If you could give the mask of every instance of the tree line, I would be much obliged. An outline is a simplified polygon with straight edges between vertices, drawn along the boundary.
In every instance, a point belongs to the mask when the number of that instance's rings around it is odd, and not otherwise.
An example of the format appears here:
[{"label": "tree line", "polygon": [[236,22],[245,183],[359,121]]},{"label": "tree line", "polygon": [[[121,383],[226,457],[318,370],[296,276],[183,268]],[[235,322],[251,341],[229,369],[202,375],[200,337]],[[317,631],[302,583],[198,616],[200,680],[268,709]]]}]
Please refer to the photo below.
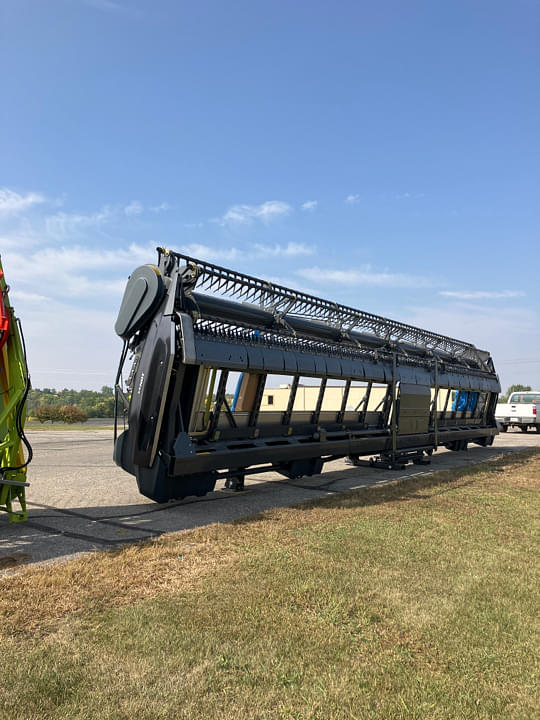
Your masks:
[{"label": "tree line", "polygon": [[112,418],[114,414],[114,392],[112,387],[103,386],[100,391],[88,390],[83,389],[79,391],[65,388],[59,391],[53,388],[31,389],[27,399],[27,416],[43,422],[63,422],[70,423],[85,422],[90,418]]},{"label": "tree line", "polygon": [[515,392],[527,392],[532,390],[531,386],[529,385],[514,384],[509,387],[505,395],[499,395],[498,401],[502,403],[506,403],[511,394]]}]

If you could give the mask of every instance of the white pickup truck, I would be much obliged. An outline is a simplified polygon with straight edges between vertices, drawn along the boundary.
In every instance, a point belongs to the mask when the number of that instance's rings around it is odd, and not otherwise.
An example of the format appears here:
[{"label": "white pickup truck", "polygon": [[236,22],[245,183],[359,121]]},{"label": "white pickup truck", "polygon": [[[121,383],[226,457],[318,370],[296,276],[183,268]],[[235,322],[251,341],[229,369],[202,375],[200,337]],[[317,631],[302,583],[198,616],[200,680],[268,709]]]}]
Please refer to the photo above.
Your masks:
[{"label": "white pickup truck", "polygon": [[527,431],[529,427],[534,428],[536,432],[540,432],[540,391],[530,391],[526,392],[515,392],[510,395],[508,403],[498,403],[496,407],[495,416],[502,432],[506,432],[509,427],[519,427],[523,433]]}]

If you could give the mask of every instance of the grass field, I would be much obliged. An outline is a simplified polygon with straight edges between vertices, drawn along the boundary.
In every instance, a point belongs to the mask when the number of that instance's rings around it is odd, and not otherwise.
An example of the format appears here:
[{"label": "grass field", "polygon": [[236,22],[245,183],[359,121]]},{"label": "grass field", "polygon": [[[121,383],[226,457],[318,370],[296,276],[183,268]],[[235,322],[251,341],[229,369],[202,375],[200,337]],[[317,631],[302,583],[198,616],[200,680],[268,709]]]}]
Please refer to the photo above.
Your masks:
[{"label": "grass field", "polygon": [[12,720],[111,718],[118,719],[232,719],[497,718],[533,718],[538,716],[538,529],[540,453],[528,451],[474,467],[413,477],[399,483],[361,490],[288,509],[278,509],[232,524],[215,525],[108,553],[98,553],[55,566],[25,569],[0,581],[1,652],[0,717]]}]

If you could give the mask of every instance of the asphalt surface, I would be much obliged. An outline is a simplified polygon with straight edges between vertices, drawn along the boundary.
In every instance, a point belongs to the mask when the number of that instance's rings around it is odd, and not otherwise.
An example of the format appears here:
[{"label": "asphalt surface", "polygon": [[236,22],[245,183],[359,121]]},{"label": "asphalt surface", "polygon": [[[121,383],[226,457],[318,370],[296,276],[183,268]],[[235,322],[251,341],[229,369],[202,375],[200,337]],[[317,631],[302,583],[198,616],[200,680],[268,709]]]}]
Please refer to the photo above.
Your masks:
[{"label": "asphalt surface", "polygon": [[164,533],[188,529],[216,522],[227,522],[279,506],[293,506],[306,500],[417,475],[479,463],[500,454],[530,447],[540,447],[540,433],[510,432],[497,436],[493,446],[487,449],[472,445],[468,452],[437,451],[427,466],[409,466],[403,471],[392,471],[346,465],[343,460],[328,463],[321,475],[290,482],[275,473],[247,476],[245,493],[233,493],[219,489],[203,498],[187,498],[181,501],[160,505],[145,498],[138,493],[135,479],[113,464],[111,430],[83,430],[30,432],[29,437],[34,449],[34,459],[29,469],[27,496],[29,518],[26,523],[10,524],[6,514],[0,514],[0,574],[10,572],[23,564],[54,561],[98,549],[105,549],[158,536]]}]

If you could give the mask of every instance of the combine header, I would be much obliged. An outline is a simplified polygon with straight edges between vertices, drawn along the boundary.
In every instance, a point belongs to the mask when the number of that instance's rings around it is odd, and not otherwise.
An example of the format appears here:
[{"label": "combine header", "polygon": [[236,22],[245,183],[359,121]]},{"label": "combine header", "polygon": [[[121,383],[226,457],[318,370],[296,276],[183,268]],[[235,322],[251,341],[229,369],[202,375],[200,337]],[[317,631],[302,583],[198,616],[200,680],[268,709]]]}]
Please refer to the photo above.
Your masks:
[{"label": "combine header", "polygon": [[[6,284],[2,266],[0,261],[0,384],[1,391],[0,408],[0,511],[8,512],[10,522],[20,522],[27,519],[25,495],[27,466],[32,459],[32,449],[24,434],[25,404],[30,387],[25,348],[20,322],[15,316],[9,301],[9,288]],[[27,460],[24,459],[23,444],[27,450]]]},{"label": "combine header", "polygon": [[[421,462],[440,446],[464,451],[469,441],[489,446],[497,432],[494,411],[500,386],[490,355],[471,344],[344,306],[158,247],[158,265],[145,265],[135,270],[128,281],[115,329],[125,342],[116,383],[116,424],[124,420],[124,431],[115,435],[115,462],[135,476],[141,493],[158,502],[211,492],[220,477],[229,489],[242,489],[246,474],[275,471],[290,479],[320,473],[326,461],[346,456],[358,463],[361,456],[377,455],[371,462],[396,469],[409,461]],[[275,408],[266,386],[281,386],[289,394],[283,408]],[[300,391],[317,384],[312,408],[299,405]],[[123,367],[130,352],[134,360],[126,383],[122,378]],[[340,400],[329,408],[329,397]]]}]

